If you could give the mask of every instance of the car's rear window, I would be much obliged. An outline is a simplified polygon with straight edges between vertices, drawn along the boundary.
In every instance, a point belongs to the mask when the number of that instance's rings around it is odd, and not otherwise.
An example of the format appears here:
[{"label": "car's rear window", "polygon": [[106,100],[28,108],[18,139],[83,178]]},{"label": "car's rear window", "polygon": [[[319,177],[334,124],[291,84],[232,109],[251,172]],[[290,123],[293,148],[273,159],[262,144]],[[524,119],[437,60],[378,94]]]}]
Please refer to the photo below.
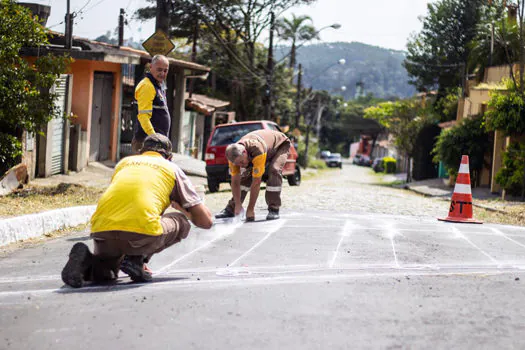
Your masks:
[{"label": "car's rear window", "polygon": [[210,143],[210,146],[217,146],[226,145],[237,142],[241,137],[252,131],[263,129],[262,124],[258,123],[252,124],[239,124],[237,125],[233,124],[225,127],[216,128],[215,132]]}]

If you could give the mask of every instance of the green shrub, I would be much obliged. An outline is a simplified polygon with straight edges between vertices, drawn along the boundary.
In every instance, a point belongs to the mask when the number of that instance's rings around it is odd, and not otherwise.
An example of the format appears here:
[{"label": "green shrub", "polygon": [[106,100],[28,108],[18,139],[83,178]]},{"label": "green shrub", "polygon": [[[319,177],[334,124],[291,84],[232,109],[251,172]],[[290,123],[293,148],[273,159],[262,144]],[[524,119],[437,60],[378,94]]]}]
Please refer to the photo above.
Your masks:
[{"label": "green shrub", "polygon": [[523,188],[525,159],[525,145],[517,143],[512,143],[509,147],[507,151],[503,153],[503,166],[496,175],[495,180],[499,184],[507,191],[511,194],[516,195],[520,195]]},{"label": "green shrub", "polygon": [[387,173],[395,173],[396,171],[396,166],[397,162],[396,159],[395,159],[391,157],[384,157],[383,160],[383,168],[386,174]]},{"label": "green shrub", "polygon": [[484,155],[488,148],[489,144],[488,132],[483,127],[483,118],[475,116],[469,118],[463,119],[452,128],[443,130],[437,138],[437,141],[432,151],[434,162],[442,161],[450,176],[456,176],[460,165],[462,155],[468,155],[470,163],[470,171],[480,171],[483,167]]},{"label": "green shrub", "polygon": [[22,154],[22,146],[20,141],[15,137],[9,134],[4,133],[0,132],[0,177],[8,170],[19,162],[19,158]]},{"label": "green shrub", "polygon": [[322,160],[316,159],[312,157],[309,159],[308,166],[309,168],[320,169],[326,169],[327,167],[327,166],[324,160]]},{"label": "green shrub", "polygon": [[484,116],[485,124],[485,128],[490,131],[498,130],[502,130],[508,135],[515,133],[520,134],[525,133],[525,102],[521,93],[511,80],[506,80],[506,91],[496,91],[491,93],[491,97],[488,103],[488,109]]}]

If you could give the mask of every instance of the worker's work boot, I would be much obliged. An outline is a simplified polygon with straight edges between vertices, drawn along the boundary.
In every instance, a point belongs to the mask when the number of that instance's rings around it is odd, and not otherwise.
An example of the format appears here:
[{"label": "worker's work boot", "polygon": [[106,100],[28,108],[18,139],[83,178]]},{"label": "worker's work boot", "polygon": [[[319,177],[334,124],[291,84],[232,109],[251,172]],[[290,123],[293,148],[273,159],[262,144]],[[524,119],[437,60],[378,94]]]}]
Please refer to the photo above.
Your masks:
[{"label": "worker's work boot", "polygon": [[132,281],[137,282],[150,282],[152,279],[152,274],[144,270],[144,257],[141,255],[133,255],[135,256],[126,255],[122,262],[120,266],[120,270],[129,275]]},{"label": "worker's work boot", "polygon": [[93,256],[86,244],[79,242],[73,246],[69,254],[69,259],[62,271],[61,276],[63,282],[68,285],[75,288],[79,288],[83,286],[84,281],[89,280],[84,276],[89,274],[91,270]]},{"label": "worker's work boot", "polygon": [[280,218],[279,213],[279,209],[269,209],[268,212],[268,216],[267,214],[266,220],[275,220]]},{"label": "worker's work boot", "polygon": [[113,281],[117,280],[118,276],[119,266],[120,257],[107,257],[93,256],[92,269],[92,278],[93,282],[100,283],[104,283]]},{"label": "worker's work boot", "polygon": [[227,208],[224,209],[215,215],[215,218],[219,219],[224,218],[232,218],[235,216],[233,212]]}]

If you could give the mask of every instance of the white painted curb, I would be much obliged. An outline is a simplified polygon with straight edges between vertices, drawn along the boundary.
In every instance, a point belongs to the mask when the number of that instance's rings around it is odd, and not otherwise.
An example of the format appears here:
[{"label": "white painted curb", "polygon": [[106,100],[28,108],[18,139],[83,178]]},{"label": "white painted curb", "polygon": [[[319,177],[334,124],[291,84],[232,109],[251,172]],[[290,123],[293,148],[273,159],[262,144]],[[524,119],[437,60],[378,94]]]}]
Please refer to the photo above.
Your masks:
[{"label": "white painted curb", "polygon": [[88,223],[96,208],[95,204],[90,206],[79,206],[53,210],[40,213],[27,215],[0,220],[0,246],[26,239],[40,236],[58,230],[79,225]]}]

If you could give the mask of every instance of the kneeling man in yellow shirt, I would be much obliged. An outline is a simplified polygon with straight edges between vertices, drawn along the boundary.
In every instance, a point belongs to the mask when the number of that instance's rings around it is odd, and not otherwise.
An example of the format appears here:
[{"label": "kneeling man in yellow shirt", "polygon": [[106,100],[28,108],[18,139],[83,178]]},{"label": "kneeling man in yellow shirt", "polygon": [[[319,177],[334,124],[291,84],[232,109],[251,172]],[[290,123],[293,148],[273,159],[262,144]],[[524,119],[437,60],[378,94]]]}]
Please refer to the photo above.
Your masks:
[{"label": "kneeling man in yellow shirt", "polygon": [[[212,215],[183,171],[175,164],[170,161],[172,145],[167,136],[157,133],[146,137],[140,155],[126,157],[117,164],[110,185],[98,202],[97,208],[91,219],[91,236],[95,242],[93,255],[85,243],[77,243],[72,247],[68,261],[62,271],[62,281],[71,287],[80,288],[85,281],[101,282],[117,279],[119,269],[126,273],[134,282],[146,282],[152,280],[152,274],[144,269],[144,264],[155,254],[187,237],[190,229],[190,221],[198,227],[208,229],[212,226]],[[164,213],[170,204],[180,212]]]}]

